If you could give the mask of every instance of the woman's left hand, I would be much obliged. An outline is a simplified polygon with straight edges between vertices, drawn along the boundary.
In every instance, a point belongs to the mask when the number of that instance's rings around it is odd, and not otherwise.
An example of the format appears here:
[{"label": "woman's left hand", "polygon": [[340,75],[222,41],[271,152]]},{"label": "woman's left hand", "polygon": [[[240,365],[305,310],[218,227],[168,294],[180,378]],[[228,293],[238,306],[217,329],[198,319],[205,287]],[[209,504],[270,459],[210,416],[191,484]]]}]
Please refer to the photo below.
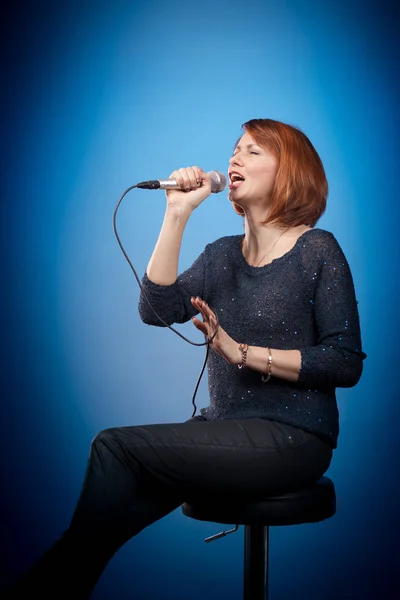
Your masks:
[{"label": "woman's left hand", "polygon": [[[210,347],[224,358],[228,362],[232,364],[240,364],[242,360],[242,355],[239,348],[239,344],[235,341],[219,326],[216,335],[210,343]],[[203,322],[194,316],[192,319],[193,324],[209,339],[212,337],[217,327],[217,319],[215,314],[210,308],[206,302],[198,297],[194,298],[191,298],[192,305],[202,314]]]}]

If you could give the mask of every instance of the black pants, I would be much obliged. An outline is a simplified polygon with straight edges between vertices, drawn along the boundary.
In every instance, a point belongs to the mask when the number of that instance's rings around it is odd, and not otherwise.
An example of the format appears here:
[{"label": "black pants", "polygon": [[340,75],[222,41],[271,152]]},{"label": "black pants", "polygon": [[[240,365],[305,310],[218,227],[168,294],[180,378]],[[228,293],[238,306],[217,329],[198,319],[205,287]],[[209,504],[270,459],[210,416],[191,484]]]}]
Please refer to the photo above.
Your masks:
[{"label": "black pants", "polygon": [[33,568],[16,584],[6,598],[27,598],[37,594],[41,599],[70,598],[81,600],[89,598],[94,587],[109,560],[122,545],[146,527],[179,507],[188,495],[222,493],[230,494],[232,498],[245,494],[273,494],[301,488],[319,479],[328,468],[332,457],[332,449],[316,436],[287,425],[262,419],[204,421],[199,415],[183,423],[161,424],[113,428],[102,431],[93,440],[82,490],[69,527]]}]

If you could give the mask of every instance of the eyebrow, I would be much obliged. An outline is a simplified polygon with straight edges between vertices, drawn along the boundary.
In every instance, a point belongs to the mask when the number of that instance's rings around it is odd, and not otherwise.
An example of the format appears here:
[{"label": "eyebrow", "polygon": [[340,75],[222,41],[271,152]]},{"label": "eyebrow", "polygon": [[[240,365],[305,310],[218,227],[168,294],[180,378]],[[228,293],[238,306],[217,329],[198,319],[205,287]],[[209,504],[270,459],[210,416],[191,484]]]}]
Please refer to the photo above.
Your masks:
[{"label": "eyebrow", "polygon": [[[256,147],[260,147],[256,144],[251,143],[246,146],[247,148]],[[240,144],[238,144],[234,146],[234,150],[237,149],[239,149],[240,151],[241,147]]]}]

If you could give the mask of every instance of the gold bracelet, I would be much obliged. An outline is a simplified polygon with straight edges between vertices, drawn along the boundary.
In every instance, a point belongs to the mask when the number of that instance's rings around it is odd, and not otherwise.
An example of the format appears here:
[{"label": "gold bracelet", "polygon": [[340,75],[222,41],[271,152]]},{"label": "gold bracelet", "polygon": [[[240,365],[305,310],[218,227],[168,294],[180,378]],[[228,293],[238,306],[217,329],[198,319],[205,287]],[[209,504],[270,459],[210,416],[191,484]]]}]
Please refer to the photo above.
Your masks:
[{"label": "gold bracelet", "polygon": [[240,343],[239,348],[242,354],[242,361],[241,363],[237,365],[239,369],[245,368],[247,359],[248,345],[246,344],[241,344]]},{"label": "gold bracelet", "polygon": [[263,372],[261,375],[261,379],[262,383],[265,383],[269,381],[271,377],[272,365],[272,355],[271,350],[268,346],[267,351],[268,349],[268,357],[267,372],[266,376]]}]

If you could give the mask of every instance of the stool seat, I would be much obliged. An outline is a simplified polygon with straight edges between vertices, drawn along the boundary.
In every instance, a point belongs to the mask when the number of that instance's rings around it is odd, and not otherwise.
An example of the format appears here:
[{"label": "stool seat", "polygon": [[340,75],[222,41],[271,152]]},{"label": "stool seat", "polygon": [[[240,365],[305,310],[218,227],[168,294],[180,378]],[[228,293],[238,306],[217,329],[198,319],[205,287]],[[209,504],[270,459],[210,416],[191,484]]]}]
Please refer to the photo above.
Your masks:
[{"label": "stool seat", "polygon": [[184,515],[197,520],[226,524],[233,523],[243,525],[261,524],[274,526],[318,522],[333,516],[336,510],[336,497],[334,485],[330,478],[323,476],[314,484],[304,489],[274,496],[257,497],[247,496],[238,496],[210,493],[204,497],[200,495],[193,498],[188,498],[180,508]]},{"label": "stool seat", "polygon": [[303,489],[269,496],[259,496],[240,494],[193,492],[180,507],[184,515],[197,520],[226,524],[236,524],[235,528],[221,532],[204,540],[208,542],[221,538],[238,530],[239,525],[245,525],[244,549],[243,600],[269,600],[268,581],[269,526],[276,526],[318,522],[332,517],[336,511],[336,495],[333,481],[324,475],[315,483]]}]

